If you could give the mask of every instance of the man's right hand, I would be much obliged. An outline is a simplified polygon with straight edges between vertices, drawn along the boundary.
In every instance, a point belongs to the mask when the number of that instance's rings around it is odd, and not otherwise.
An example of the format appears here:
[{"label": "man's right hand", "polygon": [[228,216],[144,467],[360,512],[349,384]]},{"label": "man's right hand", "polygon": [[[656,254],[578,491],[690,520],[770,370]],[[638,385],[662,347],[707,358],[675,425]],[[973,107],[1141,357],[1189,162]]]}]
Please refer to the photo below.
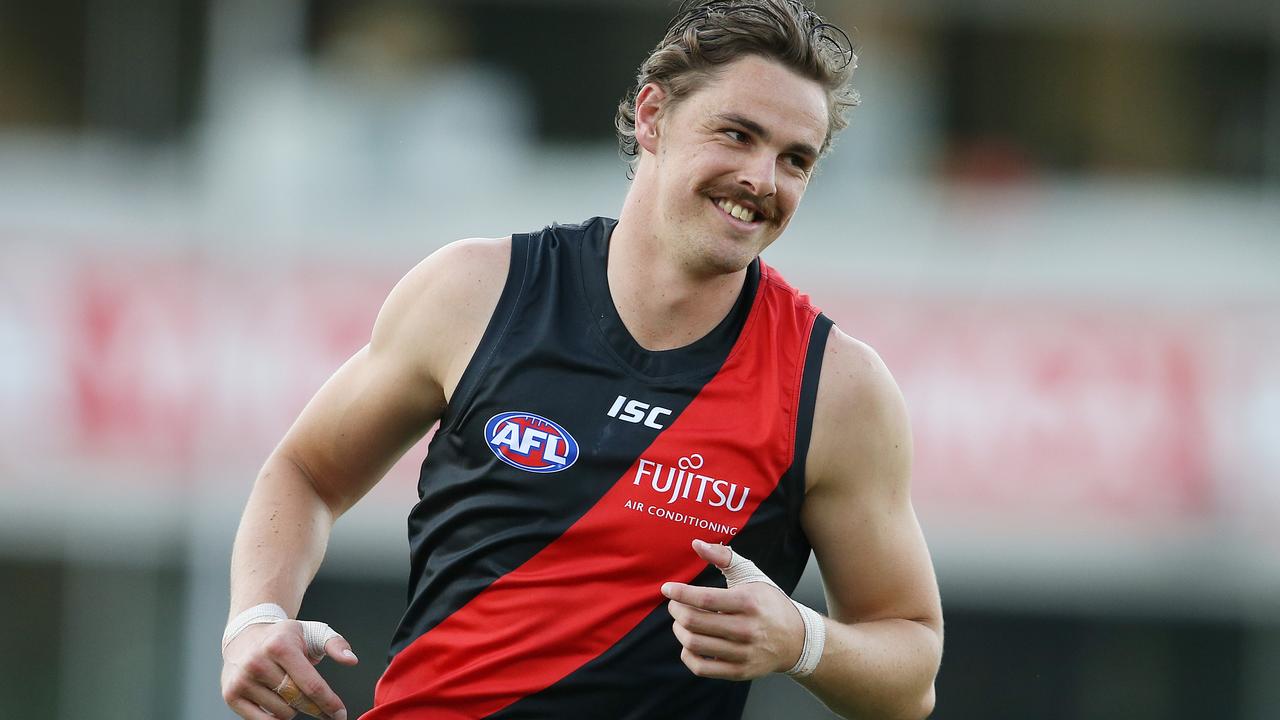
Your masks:
[{"label": "man's right hand", "polygon": [[299,708],[290,706],[277,692],[287,674],[303,693],[303,699],[310,699],[320,711],[333,720],[348,720],[345,706],[313,666],[327,656],[344,665],[353,666],[359,662],[346,640],[340,635],[332,637],[325,643],[323,656],[308,657],[302,624],[294,619],[271,624],[261,624],[248,626],[226,646],[223,653],[224,663],[221,678],[223,700],[238,715],[246,720],[266,720],[294,718]]}]

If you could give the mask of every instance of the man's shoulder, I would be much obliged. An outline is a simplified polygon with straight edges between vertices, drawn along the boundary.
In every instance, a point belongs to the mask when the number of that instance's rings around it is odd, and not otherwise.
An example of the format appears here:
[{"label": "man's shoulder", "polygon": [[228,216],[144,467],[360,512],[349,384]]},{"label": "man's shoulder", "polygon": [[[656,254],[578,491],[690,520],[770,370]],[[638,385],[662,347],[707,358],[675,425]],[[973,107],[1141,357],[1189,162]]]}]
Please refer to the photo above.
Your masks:
[{"label": "man's shoulder", "polygon": [[577,223],[553,222],[537,230],[517,233],[496,238],[472,237],[455,241],[441,247],[423,260],[405,276],[401,283],[412,297],[426,303],[447,302],[467,302],[478,294],[482,299],[490,296],[495,285],[500,289],[508,274],[513,256],[513,246],[518,246],[521,252],[534,245],[546,245],[549,239],[561,240],[591,236],[606,236],[618,222],[610,217],[596,216]]},{"label": "man's shoulder", "polygon": [[862,411],[881,409],[887,404],[893,404],[901,399],[901,394],[889,369],[877,351],[868,344],[845,333],[838,326],[831,324],[824,354],[822,378],[826,393],[841,405],[851,410],[861,407]]},{"label": "man's shoulder", "polygon": [[500,238],[468,238],[450,243],[433,252],[408,272],[390,292],[375,322],[372,344],[375,348],[381,345],[397,348],[397,352],[416,354],[427,352],[429,365],[443,367],[453,365],[450,348],[471,342],[487,321],[504,286],[510,262],[512,237]]},{"label": "man's shoulder", "polygon": [[429,255],[408,272],[393,291],[393,297],[399,292],[410,305],[465,302],[476,293],[485,294],[493,283],[505,279],[510,261],[512,236],[497,238],[467,238],[455,241],[441,247]]},{"label": "man's shoulder", "polygon": [[604,216],[593,216],[578,222],[564,223],[557,221],[552,222],[540,230],[529,234],[552,233],[583,233],[610,229],[618,223],[617,219]]},{"label": "man's shoulder", "polygon": [[432,361],[448,397],[452,396],[453,389],[479,343],[504,291],[511,265],[513,237],[507,236],[500,238],[470,238],[454,242],[440,249],[424,262],[431,275],[426,291],[419,301],[424,319],[423,340],[435,348]]},{"label": "man's shoulder", "polygon": [[[856,482],[865,470],[908,462],[911,450],[910,432],[903,396],[886,364],[871,346],[848,335],[833,325],[825,348],[814,418],[814,435],[810,450],[810,481]],[[860,469],[850,465],[867,465]]]},{"label": "man's shoulder", "polygon": [[537,230],[519,234],[515,237],[527,237],[531,246],[544,250],[556,248],[565,242],[580,246],[584,241],[593,240],[603,242],[610,236],[618,221],[612,218],[601,216],[594,216],[579,222],[565,223],[554,221]]},{"label": "man's shoulder", "polygon": [[761,258],[756,259],[759,266],[759,282],[767,289],[787,299],[794,309],[802,315],[818,315],[821,311],[812,301],[810,296],[788,282],[776,268],[768,264]]},{"label": "man's shoulder", "polygon": [[440,273],[450,276],[459,271],[482,271],[506,264],[509,260],[513,235],[495,238],[479,237],[465,238],[446,244],[425,258],[411,273],[419,272],[428,276]]}]

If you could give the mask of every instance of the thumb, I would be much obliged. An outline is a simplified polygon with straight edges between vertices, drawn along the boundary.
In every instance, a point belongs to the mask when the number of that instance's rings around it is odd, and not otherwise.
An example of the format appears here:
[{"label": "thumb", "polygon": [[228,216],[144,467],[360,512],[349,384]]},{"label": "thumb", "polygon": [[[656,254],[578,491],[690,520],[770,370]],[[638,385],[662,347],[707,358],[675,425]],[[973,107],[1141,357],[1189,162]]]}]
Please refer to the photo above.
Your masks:
[{"label": "thumb", "polygon": [[778,587],[773,581],[750,560],[725,545],[712,545],[696,539],[693,543],[695,551],[702,558],[715,565],[726,579],[726,586],[730,588],[749,583],[759,582]]},{"label": "thumb", "polygon": [[358,658],[354,653],[349,643],[340,635],[336,635],[328,640],[325,644],[325,650],[326,654],[337,662],[346,665],[353,666],[358,663]]},{"label": "thumb", "polygon": [[692,544],[695,553],[703,560],[715,566],[723,572],[729,566],[733,556],[733,551],[728,547],[722,544],[713,544],[700,540],[694,539]]}]

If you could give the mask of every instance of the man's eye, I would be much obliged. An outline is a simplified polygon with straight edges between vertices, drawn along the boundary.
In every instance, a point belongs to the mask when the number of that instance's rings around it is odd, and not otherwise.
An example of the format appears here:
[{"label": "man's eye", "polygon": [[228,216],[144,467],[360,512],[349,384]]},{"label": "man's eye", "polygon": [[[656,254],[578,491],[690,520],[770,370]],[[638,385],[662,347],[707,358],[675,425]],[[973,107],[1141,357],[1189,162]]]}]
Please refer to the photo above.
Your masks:
[{"label": "man's eye", "polygon": [[734,130],[725,130],[724,133],[729,137],[734,140],[738,142],[745,142],[747,138],[746,134],[740,131]]},{"label": "man's eye", "polygon": [[796,167],[803,170],[808,170],[809,166],[809,163],[807,159],[801,156],[793,154],[789,156],[789,162]]}]

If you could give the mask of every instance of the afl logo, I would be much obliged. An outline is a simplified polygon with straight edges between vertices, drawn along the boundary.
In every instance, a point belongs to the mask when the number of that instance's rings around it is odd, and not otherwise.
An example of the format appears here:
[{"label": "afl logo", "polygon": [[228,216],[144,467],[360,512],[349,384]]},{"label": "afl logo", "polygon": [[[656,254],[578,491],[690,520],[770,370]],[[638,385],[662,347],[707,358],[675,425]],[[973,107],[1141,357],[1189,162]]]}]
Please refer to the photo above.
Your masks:
[{"label": "afl logo", "polygon": [[579,446],[572,436],[563,428],[554,422],[538,415],[525,412],[506,412],[496,415],[488,421],[485,427],[486,440],[492,452],[502,461],[519,469],[537,473],[553,473],[569,468],[578,458]]}]

